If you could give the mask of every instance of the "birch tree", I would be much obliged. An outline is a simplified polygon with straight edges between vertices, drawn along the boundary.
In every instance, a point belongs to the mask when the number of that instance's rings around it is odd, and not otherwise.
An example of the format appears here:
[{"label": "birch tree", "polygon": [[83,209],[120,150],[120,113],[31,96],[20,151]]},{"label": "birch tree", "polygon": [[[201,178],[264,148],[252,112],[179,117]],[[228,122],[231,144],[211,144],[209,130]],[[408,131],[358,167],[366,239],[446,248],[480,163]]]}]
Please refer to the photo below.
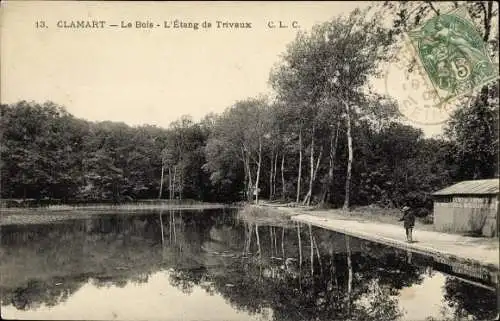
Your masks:
[{"label": "birch tree", "polygon": [[233,159],[237,159],[241,161],[240,165],[244,172],[245,192],[247,200],[251,200],[255,191],[256,197],[256,202],[258,202],[258,192],[261,181],[261,175],[266,141],[265,137],[269,130],[269,112],[266,100],[263,96],[256,98],[251,98],[236,102],[232,107],[227,109],[216,124],[213,135],[209,139],[207,153],[207,161],[206,168],[212,171],[212,179],[215,181],[222,172],[220,166],[220,158],[223,157],[229,162]]},{"label": "birch tree", "polygon": [[[272,71],[271,81],[278,97],[294,107],[293,113],[298,121],[299,135],[299,160],[297,190],[297,202],[300,194],[303,132],[308,131],[310,164],[309,175],[309,190],[303,202],[309,204],[315,177],[316,163],[320,162],[321,152],[315,154],[318,131],[322,118],[317,116],[323,108],[335,108],[337,114],[345,122],[348,153],[344,208],[349,210],[352,166],[355,160],[353,134],[356,124],[356,120],[364,115],[369,107],[359,103],[361,97],[369,94],[367,88],[369,77],[377,75],[379,63],[386,58],[385,50],[391,42],[390,33],[379,24],[379,17],[366,18],[367,11],[354,10],[348,17],[341,17],[314,27],[310,34],[300,33],[284,54],[282,64]],[[330,144],[331,149],[335,146]]]}]

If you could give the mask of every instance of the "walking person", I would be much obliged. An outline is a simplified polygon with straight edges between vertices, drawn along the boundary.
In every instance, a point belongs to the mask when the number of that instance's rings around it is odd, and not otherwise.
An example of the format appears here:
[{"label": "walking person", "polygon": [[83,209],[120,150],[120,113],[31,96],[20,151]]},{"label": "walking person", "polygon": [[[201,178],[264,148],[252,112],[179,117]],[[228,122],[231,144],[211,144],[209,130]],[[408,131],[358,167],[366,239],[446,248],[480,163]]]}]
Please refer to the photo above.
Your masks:
[{"label": "walking person", "polygon": [[412,236],[413,226],[414,228],[415,222],[415,216],[411,210],[409,206],[405,206],[402,208],[403,216],[399,221],[404,221],[404,227],[406,231],[406,234],[407,242],[411,243],[413,241]]}]

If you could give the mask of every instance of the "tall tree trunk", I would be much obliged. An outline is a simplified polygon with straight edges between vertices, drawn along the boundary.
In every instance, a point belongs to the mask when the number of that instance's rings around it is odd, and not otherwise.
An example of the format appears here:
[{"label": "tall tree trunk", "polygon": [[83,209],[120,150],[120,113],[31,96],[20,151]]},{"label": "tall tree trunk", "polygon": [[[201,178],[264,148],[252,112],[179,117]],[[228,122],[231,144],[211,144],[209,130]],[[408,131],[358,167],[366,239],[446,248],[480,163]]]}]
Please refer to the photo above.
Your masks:
[{"label": "tall tree trunk", "polygon": [[346,109],[347,129],[348,151],[348,162],[346,179],[345,188],[345,198],[343,208],[345,210],[349,210],[350,200],[350,193],[351,177],[353,157],[353,147],[351,129],[351,114],[349,106],[346,102],[344,102]]},{"label": "tall tree trunk", "polygon": [[248,188],[247,195],[248,201],[251,201],[253,197],[253,186],[252,175],[250,165],[250,158],[248,154],[249,153],[246,153],[245,160],[245,162],[248,174]]},{"label": "tall tree trunk", "polygon": [[259,145],[258,160],[257,167],[256,182],[255,186],[256,200],[256,204],[258,204],[259,196],[259,183],[261,167],[262,159],[262,144],[260,136],[259,139]]},{"label": "tall tree trunk", "polygon": [[248,193],[249,189],[248,178],[249,173],[248,172],[246,161],[244,148],[242,146],[241,149],[241,159],[243,163],[244,173],[244,189],[245,197],[248,201]]},{"label": "tall tree trunk", "polygon": [[247,167],[246,169],[246,164],[244,164],[244,191],[245,199],[249,200],[248,199],[248,191],[249,189]]},{"label": "tall tree trunk", "polygon": [[340,118],[337,123],[336,130],[331,132],[330,142],[329,165],[327,180],[323,188],[322,203],[328,202],[331,198],[333,194],[333,176],[336,157],[336,153],[338,144],[338,140],[340,125]]},{"label": "tall tree trunk", "polygon": [[173,198],[173,184],[172,177],[171,168],[169,165],[168,169],[169,175],[168,173],[169,177],[169,199],[172,200]]},{"label": "tall tree trunk", "polygon": [[177,179],[178,181],[177,174],[177,166],[174,166],[174,172],[172,182],[173,186],[172,187],[172,191],[173,193],[172,198],[175,199],[175,191],[177,187]]},{"label": "tall tree trunk", "polygon": [[313,179],[313,184],[316,180],[317,174],[319,168],[320,162],[322,158],[323,150],[323,146],[321,146],[319,155],[318,156],[316,160],[316,165],[314,170]]},{"label": "tall tree trunk", "polygon": [[179,184],[178,189],[179,187],[179,200],[182,200],[182,195],[184,184],[184,177],[183,175],[184,171],[182,166],[181,165],[179,176]]},{"label": "tall tree trunk", "polygon": [[[317,173],[322,155],[323,151],[323,147],[321,147],[320,152],[317,158],[316,162],[316,166],[314,168],[314,158],[311,158],[311,162],[312,168],[311,166],[312,173],[309,190],[305,198],[304,199],[303,204],[307,204],[309,207],[312,196],[312,192]],[[313,150],[310,151],[313,152]]]},{"label": "tall tree trunk", "polygon": [[163,184],[164,178],[164,168],[165,166],[163,161],[162,160],[161,175],[160,186],[159,190],[159,194],[158,198],[161,199],[162,197]]},{"label": "tall tree trunk", "polygon": [[273,192],[273,197],[276,197],[276,180],[277,170],[278,156],[278,152],[276,152],[275,155],[274,165],[273,178],[273,184],[272,188]]},{"label": "tall tree trunk", "polygon": [[269,200],[272,200],[273,198],[273,177],[274,179],[273,172],[274,168],[273,164],[274,158],[274,151],[271,151],[271,164],[270,169],[269,186]]},{"label": "tall tree trunk", "polygon": [[298,169],[297,188],[296,203],[299,203],[300,199],[301,180],[302,168],[302,129],[300,126],[299,133],[299,165]]},{"label": "tall tree trunk", "polygon": [[314,125],[313,127],[311,139],[310,154],[310,173],[309,188],[307,193],[304,199],[303,204],[307,204],[309,207],[310,203],[310,200],[312,192],[312,188],[314,176],[314,141],[315,143],[314,136]]},{"label": "tall tree trunk", "polygon": [[281,172],[282,190],[282,200],[284,201],[286,198],[286,188],[284,176],[285,162],[285,153],[284,151],[282,155],[281,166]]}]

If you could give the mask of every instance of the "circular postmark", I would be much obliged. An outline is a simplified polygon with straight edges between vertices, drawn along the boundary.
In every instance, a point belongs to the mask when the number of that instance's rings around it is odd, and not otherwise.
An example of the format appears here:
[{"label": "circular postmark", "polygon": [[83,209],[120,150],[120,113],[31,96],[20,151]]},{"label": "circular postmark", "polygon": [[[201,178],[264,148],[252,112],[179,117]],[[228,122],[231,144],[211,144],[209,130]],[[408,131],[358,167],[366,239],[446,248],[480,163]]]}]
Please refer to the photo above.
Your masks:
[{"label": "circular postmark", "polygon": [[470,103],[471,96],[461,96],[455,99],[442,100],[429,77],[420,63],[413,47],[409,41],[404,41],[401,47],[396,54],[396,61],[389,63],[386,70],[384,79],[386,94],[398,101],[399,110],[401,114],[409,121],[419,125],[436,125],[441,124],[447,121],[454,110],[459,106]]}]

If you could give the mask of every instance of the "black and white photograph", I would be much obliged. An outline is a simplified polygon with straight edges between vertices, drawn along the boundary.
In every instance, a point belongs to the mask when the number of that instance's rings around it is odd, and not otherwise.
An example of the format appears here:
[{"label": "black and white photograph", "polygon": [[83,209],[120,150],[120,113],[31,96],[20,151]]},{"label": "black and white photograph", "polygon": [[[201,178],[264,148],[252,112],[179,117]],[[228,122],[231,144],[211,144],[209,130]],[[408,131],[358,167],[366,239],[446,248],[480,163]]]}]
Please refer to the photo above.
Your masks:
[{"label": "black and white photograph", "polygon": [[492,1],[6,1],[0,2],[0,315],[2,320],[232,321],[491,321],[499,319],[499,64],[499,3]]}]

